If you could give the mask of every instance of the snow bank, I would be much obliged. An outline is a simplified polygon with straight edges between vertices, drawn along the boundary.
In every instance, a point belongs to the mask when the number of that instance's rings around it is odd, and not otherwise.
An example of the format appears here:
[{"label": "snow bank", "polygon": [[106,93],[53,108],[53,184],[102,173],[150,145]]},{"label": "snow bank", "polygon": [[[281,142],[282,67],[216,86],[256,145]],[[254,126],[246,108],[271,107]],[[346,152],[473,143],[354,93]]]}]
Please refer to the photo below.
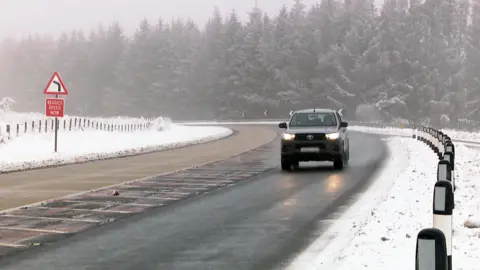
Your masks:
[{"label": "snow bank", "polygon": [[[360,268],[375,270],[379,269],[402,270],[415,269],[415,259],[416,237],[420,230],[432,226],[432,205],[433,189],[436,178],[436,167],[438,160],[434,153],[424,144],[411,138],[389,138],[390,156],[386,165],[379,173],[374,183],[362,197],[337,221],[333,224],[327,232],[295,260],[289,269],[307,270],[312,269],[330,269],[347,270]],[[463,225],[474,225],[480,218],[480,185],[477,178],[480,173],[480,153],[457,143],[456,154],[456,178],[457,190],[455,194],[456,206],[454,213],[453,257],[454,269],[463,270],[477,270],[480,259],[479,243],[480,239],[480,228],[468,229]]]},{"label": "snow bank", "polygon": [[480,142],[480,133],[478,132],[471,132],[461,131],[449,129],[444,129],[440,130],[442,131],[450,136],[453,140],[457,140],[472,141]]},{"label": "snow bank", "polygon": [[[94,130],[86,131],[59,132],[58,143],[58,153],[54,153],[54,133],[25,134],[10,142],[0,146],[0,172],[22,170],[102,159],[132,155],[175,148],[210,141],[232,135],[232,130],[221,127],[189,127],[174,125],[169,125],[167,129],[161,132],[151,129],[146,131],[128,132],[111,132]],[[160,122],[156,124],[165,127],[165,123]]]},{"label": "snow bank", "polygon": [[409,128],[379,128],[375,127],[355,126],[349,126],[347,130],[354,131],[368,133],[385,135],[400,136],[406,136],[411,137],[413,134],[413,130]]},{"label": "snow bank", "polygon": [[[86,117],[66,116],[60,119],[58,143],[58,152],[54,154],[54,137],[53,118],[46,117],[39,113],[20,113],[12,111],[3,111],[0,115],[0,172],[5,172],[45,167],[132,155],[186,146],[223,138],[233,133],[229,128],[205,126],[199,127],[193,126],[189,127],[171,124],[171,119],[167,117],[149,118],[115,117],[106,118],[96,117]],[[7,125],[10,125],[10,132],[7,132]],[[17,135],[17,124],[19,124],[19,130]]]}]

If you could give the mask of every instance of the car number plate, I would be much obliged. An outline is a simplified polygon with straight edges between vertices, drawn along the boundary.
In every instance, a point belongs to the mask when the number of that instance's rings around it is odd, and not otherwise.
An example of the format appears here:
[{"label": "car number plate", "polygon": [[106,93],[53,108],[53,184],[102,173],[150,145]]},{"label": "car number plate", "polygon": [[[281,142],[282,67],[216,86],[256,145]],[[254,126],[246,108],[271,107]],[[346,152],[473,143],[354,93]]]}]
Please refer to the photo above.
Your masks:
[{"label": "car number plate", "polygon": [[315,152],[319,152],[319,148],[317,147],[303,147],[305,148],[301,148],[301,152],[308,152],[310,153]]}]

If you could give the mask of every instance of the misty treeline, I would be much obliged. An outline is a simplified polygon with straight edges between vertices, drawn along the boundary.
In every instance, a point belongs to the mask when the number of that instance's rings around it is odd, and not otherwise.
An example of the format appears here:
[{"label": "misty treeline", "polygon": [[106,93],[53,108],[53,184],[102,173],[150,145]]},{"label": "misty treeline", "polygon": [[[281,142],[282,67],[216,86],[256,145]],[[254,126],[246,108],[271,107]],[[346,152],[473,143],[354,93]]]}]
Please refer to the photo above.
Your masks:
[{"label": "misty treeline", "polygon": [[261,10],[253,9],[247,22],[242,23],[235,13],[221,14],[216,9],[206,25],[198,26],[189,20],[175,20],[141,21],[133,37],[127,37],[119,24],[113,23],[107,27],[99,27],[87,33],[76,31],[65,33],[56,39],[34,35],[18,41],[4,41],[0,51],[0,90],[3,95],[12,96],[18,103],[15,107],[24,110],[43,110],[43,88],[54,70],[60,72],[70,93],[67,102],[67,113],[81,115],[120,115],[143,116],[169,115],[179,119],[240,118],[244,110],[246,117],[263,117],[266,109],[269,117],[283,117],[292,109],[315,107],[345,108],[348,113],[364,120],[397,118],[446,124],[460,121],[480,119],[480,1],[461,0],[385,0],[384,6],[377,10],[371,0],[324,0],[312,7],[305,7],[300,0],[296,0],[292,9],[283,8],[274,16],[267,16]]}]

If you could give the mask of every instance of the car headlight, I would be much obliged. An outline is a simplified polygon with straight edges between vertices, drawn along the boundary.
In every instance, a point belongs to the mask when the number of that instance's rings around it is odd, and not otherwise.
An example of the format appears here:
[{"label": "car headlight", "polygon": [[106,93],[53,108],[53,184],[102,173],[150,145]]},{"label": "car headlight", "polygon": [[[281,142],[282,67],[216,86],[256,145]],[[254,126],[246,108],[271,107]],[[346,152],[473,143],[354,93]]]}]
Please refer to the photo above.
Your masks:
[{"label": "car headlight", "polygon": [[333,133],[326,134],[327,139],[330,140],[335,140],[339,138],[339,133],[337,132]]},{"label": "car headlight", "polygon": [[284,140],[293,140],[295,138],[295,134],[285,133],[283,133],[282,138]]}]

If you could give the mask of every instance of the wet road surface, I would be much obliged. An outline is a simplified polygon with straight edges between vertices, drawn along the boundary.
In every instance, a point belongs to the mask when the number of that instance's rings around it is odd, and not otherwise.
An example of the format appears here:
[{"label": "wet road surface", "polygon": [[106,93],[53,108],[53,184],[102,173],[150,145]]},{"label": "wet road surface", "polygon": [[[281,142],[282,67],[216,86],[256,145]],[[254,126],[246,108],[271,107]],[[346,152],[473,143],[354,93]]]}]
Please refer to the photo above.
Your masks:
[{"label": "wet road surface", "polygon": [[268,151],[263,151],[266,162],[275,168],[268,172],[240,182],[234,185],[182,200],[160,208],[81,233],[50,245],[23,252],[0,261],[0,269],[49,269],[144,269],[187,270],[217,269],[222,270],[249,269],[256,270],[279,269],[322,233],[321,221],[331,219],[333,214],[343,205],[348,205],[353,194],[362,191],[371,175],[384,157],[385,148],[379,137],[351,132],[351,150],[350,166],[344,171],[334,171],[329,163],[306,167],[292,173],[284,173],[280,171],[278,141],[272,144]]}]

